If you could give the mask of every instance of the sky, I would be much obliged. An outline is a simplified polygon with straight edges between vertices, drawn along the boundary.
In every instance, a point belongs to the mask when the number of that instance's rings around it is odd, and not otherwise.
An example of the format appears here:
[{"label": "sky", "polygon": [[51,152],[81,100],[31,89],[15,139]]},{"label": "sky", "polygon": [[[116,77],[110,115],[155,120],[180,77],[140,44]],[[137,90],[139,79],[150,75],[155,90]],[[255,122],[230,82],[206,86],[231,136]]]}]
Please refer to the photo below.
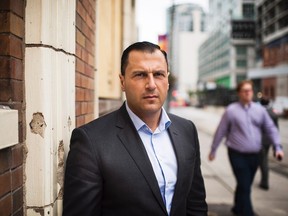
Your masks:
[{"label": "sky", "polygon": [[[136,22],[138,27],[139,35],[138,41],[149,41],[153,43],[158,43],[158,34],[166,34],[166,9],[172,6],[173,0],[136,0]],[[204,11],[208,11],[209,7],[209,0],[174,0],[174,4],[187,3],[194,3],[199,5],[203,7]]]}]

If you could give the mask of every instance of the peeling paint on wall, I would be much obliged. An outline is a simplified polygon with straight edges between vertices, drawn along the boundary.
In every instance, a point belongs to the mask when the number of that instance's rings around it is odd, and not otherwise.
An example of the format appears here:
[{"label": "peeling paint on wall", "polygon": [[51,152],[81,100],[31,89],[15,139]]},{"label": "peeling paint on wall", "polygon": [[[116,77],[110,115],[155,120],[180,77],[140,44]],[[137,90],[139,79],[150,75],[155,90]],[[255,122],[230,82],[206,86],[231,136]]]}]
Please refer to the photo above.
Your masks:
[{"label": "peeling paint on wall", "polygon": [[40,207],[32,209],[37,213],[38,213],[42,216],[44,216],[44,208]]},{"label": "peeling paint on wall", "polygon": [[58,195],[58,199],[63,199],[63,193],[64,177],[64,156],[65,152],[64,148],[64,144],[63,140],[61,140],[58,147],[58,157],[57,174],[57,182],[60,186],[60,189]]},{"label": "peeling paint on wall", "polygon": [[68,120],[68,128],[70,132],[71,130],[72,121],[69,115]]},{"label": "peeling paint on wall", "polygon": [[43,139],[44,137],[45,130],[47,126],[45,122],[43,114],[39,112],[33,114],[33,117],[30,123],[29,124],[30,128],[32,133],[37,134],[39,134]]}]

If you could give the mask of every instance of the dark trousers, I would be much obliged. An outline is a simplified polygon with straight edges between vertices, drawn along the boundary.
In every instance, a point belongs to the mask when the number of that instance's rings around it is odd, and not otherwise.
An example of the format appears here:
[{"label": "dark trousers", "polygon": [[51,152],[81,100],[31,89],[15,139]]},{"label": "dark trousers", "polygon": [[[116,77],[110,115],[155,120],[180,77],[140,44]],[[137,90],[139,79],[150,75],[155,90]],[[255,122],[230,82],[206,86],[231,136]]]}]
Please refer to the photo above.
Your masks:
[{"label": "dark trousers", "polygon": [[260,154],[260,164],[261,178],[260,185],[268,189],[269,185],[269,171],[268,160],[268,156],[270,145],[263,145]]},{"label": "dark trousers", "polygon": [[247,216],[254,216],[251,198],[251,187],[256,172],[259,164],[259,153],[241,153],[234,150],[228,148],[228,152],[229,158],[235,178],[237,183],[234,200],[234,206],[232,210],[236,215]]}]

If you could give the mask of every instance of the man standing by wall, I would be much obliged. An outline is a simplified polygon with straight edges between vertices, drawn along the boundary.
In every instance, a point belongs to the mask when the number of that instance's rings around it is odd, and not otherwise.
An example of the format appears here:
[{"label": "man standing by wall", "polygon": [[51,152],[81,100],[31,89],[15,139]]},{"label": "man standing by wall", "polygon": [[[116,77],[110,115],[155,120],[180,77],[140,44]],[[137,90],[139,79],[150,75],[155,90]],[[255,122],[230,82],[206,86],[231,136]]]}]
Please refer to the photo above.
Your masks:
[{"label": "man standing by wall", "polygon": [[168,65],[166,53],[157,45],[147,42],[138,42],[128,47],[123,53],[121,60],[121,71],[120,80],[122,89],[125,93],[127,99],[120,109],[74,130],[71,138],[70,151],[67,159],[64,188],[63,215],[115,215],[172,216],[207,216],[207,210],[204,183],[200,168],[200,152],[197,132],[193,122],[166,113],[162,106],[167,96],[169,86],[168,81]]}]

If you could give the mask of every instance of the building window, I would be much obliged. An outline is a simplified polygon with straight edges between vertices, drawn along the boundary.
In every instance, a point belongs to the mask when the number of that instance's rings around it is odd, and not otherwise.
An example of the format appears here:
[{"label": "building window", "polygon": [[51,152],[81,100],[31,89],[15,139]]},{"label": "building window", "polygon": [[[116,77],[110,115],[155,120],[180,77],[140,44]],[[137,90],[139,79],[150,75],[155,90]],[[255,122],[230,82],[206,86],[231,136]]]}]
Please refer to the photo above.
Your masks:
[{"label": "building window", "polygon": [[247,51],[247,50],[245,46],[238,46],[237,45],[236,50],[237,55],[246,55]]},{"label": "building window", "polygon": [[236,65],[237,67],[241,68],[245,68],[247,65],[247,61],[245,60],[237,60]]},{"label": "building window", "polygon": [[244,4],[243,5],[243,18],[246,19],[254,19],[255,15],[254,8],[254,4],[250,4],[246,3]]}]

